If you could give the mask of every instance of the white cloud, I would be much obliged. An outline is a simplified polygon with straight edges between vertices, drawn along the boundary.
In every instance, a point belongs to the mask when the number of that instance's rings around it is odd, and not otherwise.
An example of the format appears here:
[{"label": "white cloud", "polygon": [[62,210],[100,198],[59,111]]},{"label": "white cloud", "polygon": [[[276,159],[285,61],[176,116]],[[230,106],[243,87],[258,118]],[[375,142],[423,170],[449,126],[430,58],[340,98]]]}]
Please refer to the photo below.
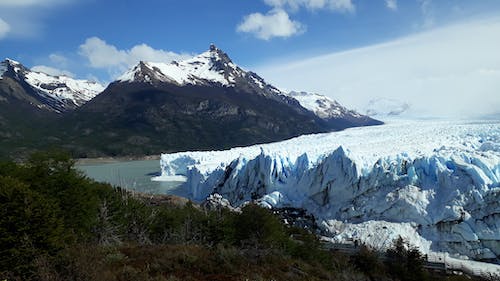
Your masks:
[{"label": "white cloud", "polygon": [[0,39],[4,38],[9,32],[10,30],[10,25],[1,18],[0,19]]},{"label": "white cloud", "polygon": [[120,66],[125,64],[127,64],[127,55],[126,51],[122,50],[118,50],[115,46],[107,44],[106,42],[99,38],[95,37],[87,38],[84,44],[80,45],[79,50],[80,54],[87,58],[89,61],[91,66],[95,68],[103,68]]},{"label": "white cloud", "polygon": [[32,66],[31,70],[37,72],[42,72],[50,75],[57,76],[63,76],[74,77],[76,76],[72,73],[66,70],[61,70],[53,67],[42,65]]},{"label": "white cloud", "polygon": [[398,10],[398,7],[397,0],[385,0],[386,4],[386,7],[391,10],[396,11]]},{"label": "white cloud", "polygon": [[499,90],[500,86],[500,57],[497,52],[500,48],[500,18],[484,20],[478,20],[432,30],[383,44],[283,63],[256,67],[256,71],[272,83],[283,88],[316,92],[328,95],[353,108],[363,109],[368,101],[375,98],[389,98],[401,100],[410,103],[414,114],[424,116],[460,116],[464,117],[483,114],[498,113],[500,108]]},{"label": "white cloud", "polygon": [[289,37],[293,35],[299,34],[304,31],[305,27],[300,23],[296,21],[292,21],[284,10],[278,9],[273,9],[265,15],[259,13],[255,13],[245,16],[242,22],[238,25],[237,30],[238,32],[253,33],[258,39],[268,40],[275,37]]},{"label": "white cloud", "polygon": [[329,0],[331,1],[327,1],[327,7],[334,11],[345,12],[351,12],[351,13],[355,11],[355,7],[351,0]]},{"label": "white cloud", "polygon": [[64,56],[58,54],[54,54],[54,53],[49,55],[49,58],[51,62],[58,65],[62,67],[65,67],[67,65],[68,61],[68,59]]},{"label": "white cloud", "polygon": [[328,9],[335,12],[346,13],[354,13],[356,8],[351,0],[263,0],[266,5],[273,7],[267,14],[257,13],[253,13],[245,16],[243,20],[237,27],[237,32],[253,33],[258,39],[268,40],[275,37],[280,37],[285,38],[305,32],[305,25],[297,21],[290,19],[289,15],[287,11],[295,12],[302,8],[310,10]]},{"label": "white cloud", "polygon": [[[76,0],[0,0],[0,18],[9,23],[9,31],[8,36],[11,37],[23,37],[21,38],[39,37],[43,35],[44,25],[44,21],[51,12],[61,6],[67,4],[78,1]],[[0,33],[2,28],[2,23],[0,23]]]},{"label": "white cloud", "polygon": [[140,61],[166,62],[170,62],[173,60],[182,60],[190,57],[190,55],[184,54],[179,54],[168,51],[155,49],[145,44],[136,45],[130,49],[126,50],[119,49],[113,45],[109,44],[103,40],[97,37],[87,38],[84,44],[80,45],[79,49],[79,53],[89,61],[91,67],[96,68],[106,68],[113,77],[120,74],[128,68],[136,64]]},{"label": "white cloud", "polygon": [[266,4],[275,8],[286,9],[290,9],[295,11],[303,7],[310,10],[327,9],[338,12],[355,12],[355,6],[352,2],[352,0],[263,0]]}]

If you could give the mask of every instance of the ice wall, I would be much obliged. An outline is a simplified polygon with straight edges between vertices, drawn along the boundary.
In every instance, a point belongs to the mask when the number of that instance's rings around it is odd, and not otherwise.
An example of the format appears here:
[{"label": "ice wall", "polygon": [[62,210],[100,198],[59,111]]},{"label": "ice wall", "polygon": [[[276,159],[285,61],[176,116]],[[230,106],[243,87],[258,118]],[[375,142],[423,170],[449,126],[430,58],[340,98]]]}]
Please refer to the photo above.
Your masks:
[{"label": "ice wall", "polygon": [[[275,144],[242,148],[221,152],[197,152],[162,155],[162,170],[165,175],[184,174],[187,178],[186,187],[194,200],[201,200],[214,193],[220,194],[235,206],[251,200],[257,200],[264,206],[271,208],[284,206],[302,208],[314,215],[324,234],[337,242],[359,240],[377,247],[387,247],[393,239],[401,235],[425,251],[444,251],[477,259],[494,259],[500,257],[500,162],[499,137],[500,127],[498,123],[431,122],[401,123],[375,128],[364,128],[329,134],[304,137]],[[380,234],[385,238],[386,243],[381,243]],[[380,235],[373,233],[378,228]],[[409,135],[400,135],[412,131]]]}]

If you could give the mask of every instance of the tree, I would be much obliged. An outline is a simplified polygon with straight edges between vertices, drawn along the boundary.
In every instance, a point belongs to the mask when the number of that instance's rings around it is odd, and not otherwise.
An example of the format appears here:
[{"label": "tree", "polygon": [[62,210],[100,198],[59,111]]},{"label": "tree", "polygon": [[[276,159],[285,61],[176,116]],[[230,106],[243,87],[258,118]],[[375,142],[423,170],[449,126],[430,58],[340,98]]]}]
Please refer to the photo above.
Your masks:
[{"label": "tree", "polygon": [[0,271],[9,271],[26,279],[34,274],[34,261],[37,256],[48,254],[53,254],[60,250],[63,246],[64,236],[64,231],[62,218],[58,216],[58,206],[54,202],[35,192],[30,190],[28,186],[17,180],[12,178],[0,176],[0,204],[1,208],[0,221]]},{"label": "tree", "polygon": [[242,245],[250,245],[258,247],[273,247],[275,248],[282,247],[288,238],[284,226],[274,214],[269,210],[253,204],[250,204],[242,208],[242,212],[235,220],[235,239]]},{"label": "tree", "polygon": [[378,277],[383,276],[384,272],[384,266],[382,262],[377,253],[364,244],[360,246],[359,252],[354,256],[353,256],[352,260],[356,268],[360,270],[368,276],[372,280],[376,280],[381,278]]},{"label": "tree", "polygon": [[49,152],[41,152],[33,154],[23,166],[23,171],[22,180],[29,185],[30,189],[54,200],[59,207],[60,214],[64,221],[65,227],[73,233],[73,239],[80,239],[89,237],[92,229],[96,222],[98,216],[100,201],[95,185],[74,168],[75,161],[67,153],[58,151],[53,151]]},{"label": "tree", "polygon": [[411,245],[401,237],[400,237],[394,241],[393,247],[387,250],[386,255],[386,267],[390,274],[390,275],[403,281],[411,281],[426,280],[428,279],[428,275],[423,266],[425,262],[425,256],[419,251],[417,247]]}]

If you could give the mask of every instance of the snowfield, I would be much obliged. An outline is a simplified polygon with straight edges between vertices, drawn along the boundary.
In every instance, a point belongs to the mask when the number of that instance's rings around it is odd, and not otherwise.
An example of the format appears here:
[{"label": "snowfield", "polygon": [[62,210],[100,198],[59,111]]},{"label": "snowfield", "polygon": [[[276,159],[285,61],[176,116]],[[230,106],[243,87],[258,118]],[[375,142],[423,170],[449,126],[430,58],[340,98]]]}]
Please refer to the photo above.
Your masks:
[{"label": "snowfield", "polygon": [[31,86],[34,91],[43,98],[50,109],[60,113],[68,108],[73,108],[81,106],[102,92],[106,87],[96,82],[85,80],[79,80],[63,75],[59,76],[55,76],[40,72],[31,70],[25,67],[19,62],[10,59],[6,59],[0,62],[0,79],[2,79],[10,67],[15,74],[14,80],[22,81]]},{"label": "snowfield", "polygon": [[[174,61],[169,63],[153,62],[143,62],[132,69],[128,71],[117,79],[121,82],[133,82],[137,80],[137,75],[142,71],[142,67],[148,68],[155,77],[147,77],[148,80],[154,79],[165,82],[172,82],[181,85],[193,84],[192,85],[209,83],[220,83],[221,85],[230,86],[234,85],[236,77],[247,74],[231,61],[226,61],[222,52],[212,44],[209,50],[192,58],[178,62]],[[225,64],[227,68],[231,70],[227,74],[220,66]]]},{"label": "snowfield", "polygon": [[98,83],[86,80],[78,80],[65,76],[53,76],[40,72],[29,72],[25,74],[27,83],[40,92],[48,96],[61,102],[65,100],[70,101],[77,106],[80,106],[93,98],[104,90],[104,87]]},{"label": "snowfield", "polygon": [[302,136],[281,142],[233,149],[225,151],[197,152],[186,152],[161,155],[161,166],[162,174],[157,180],[174,176],[186,176],[185,186],[192,200],[201,201],[211,194],[218,193],[235,207],[255,199],[265,207],[289,207],[302,208],[313,214],[325,237],[334,242],[360,241],[381,249],[387,248],[400,235],[426,253],[445,252],[456,258],[498,261],[500,256],[500,121],[391,121],[381,126],[353,128],[338,132]]}]

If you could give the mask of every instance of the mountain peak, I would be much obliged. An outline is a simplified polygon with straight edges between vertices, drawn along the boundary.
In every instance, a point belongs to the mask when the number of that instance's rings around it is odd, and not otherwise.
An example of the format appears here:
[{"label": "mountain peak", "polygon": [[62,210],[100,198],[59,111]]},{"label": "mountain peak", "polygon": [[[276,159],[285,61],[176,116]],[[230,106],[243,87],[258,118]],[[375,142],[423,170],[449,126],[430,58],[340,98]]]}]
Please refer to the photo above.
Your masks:
[{"label": "mountain peak", "polygon": [[147,83],[160,82],[174,83],[179,85],[217,83],[226,86],[234,85],[236,77],[242,77],[244,73],[238,66],[234,64],[227,54],[213,44],[211,44],[208,50],[192,58],[181,61],[174,61],[169,63],[141,62],[118,78],[118,82],[145,82]]},{"label": "mountain peak", "polygon": [[5,58],[5,61],[11,64],[21,64],[21,63],[15,60],[9,58]]},{"label": "mountain peak", "polygon": [[19,62],[11,59],[9,58],[5,58],[5,60],[1,62],[0,63],[0,76],[4,75],[6,72],[11,71],[14,73],[24,72],[29,71],[26,67]]},{"label": "mountain peak", "polygon": [[45,108],[52,111],[61,112],[78,107],[94,97],[105,89],[103,86],[95,82],[91,82],[86,80],[77,80],[64,75],[58,76],[49,75],[43,72],[33,71],[27,68],[20,63],[14,60],[6,58],[4,61],[0,62],[0,81],[7,78],[11,79],[17,83],[27,91],[39,102],[40,108]]},{"label": "mountain peak", "polygon": [[229,56],[223,51],[216,46],[214,43],[210,44],[209,50],[193,58],[195,60],[206,58],[210,58],[210,59],[214,64],[220,61],[223,63],[228,64],[233,63]]},{"label": "mountain peak", "polygon": [[348,116],[355,118],[362,118],[362,115],[352,110],[350,110],[341,105],[336,101],[326,96],[314,93],[302,92],[297,92],[293,91],[288,93],[288,95],[298,100],[301,105],[305,108],[315,113],[319,117],[323,119],[328,119],[343,118]]},{"label": "mountain peak", "polygon": [[19,62],[9,58],[4,58],[6,59],[2,62],[10,65],[23,65]]}]

